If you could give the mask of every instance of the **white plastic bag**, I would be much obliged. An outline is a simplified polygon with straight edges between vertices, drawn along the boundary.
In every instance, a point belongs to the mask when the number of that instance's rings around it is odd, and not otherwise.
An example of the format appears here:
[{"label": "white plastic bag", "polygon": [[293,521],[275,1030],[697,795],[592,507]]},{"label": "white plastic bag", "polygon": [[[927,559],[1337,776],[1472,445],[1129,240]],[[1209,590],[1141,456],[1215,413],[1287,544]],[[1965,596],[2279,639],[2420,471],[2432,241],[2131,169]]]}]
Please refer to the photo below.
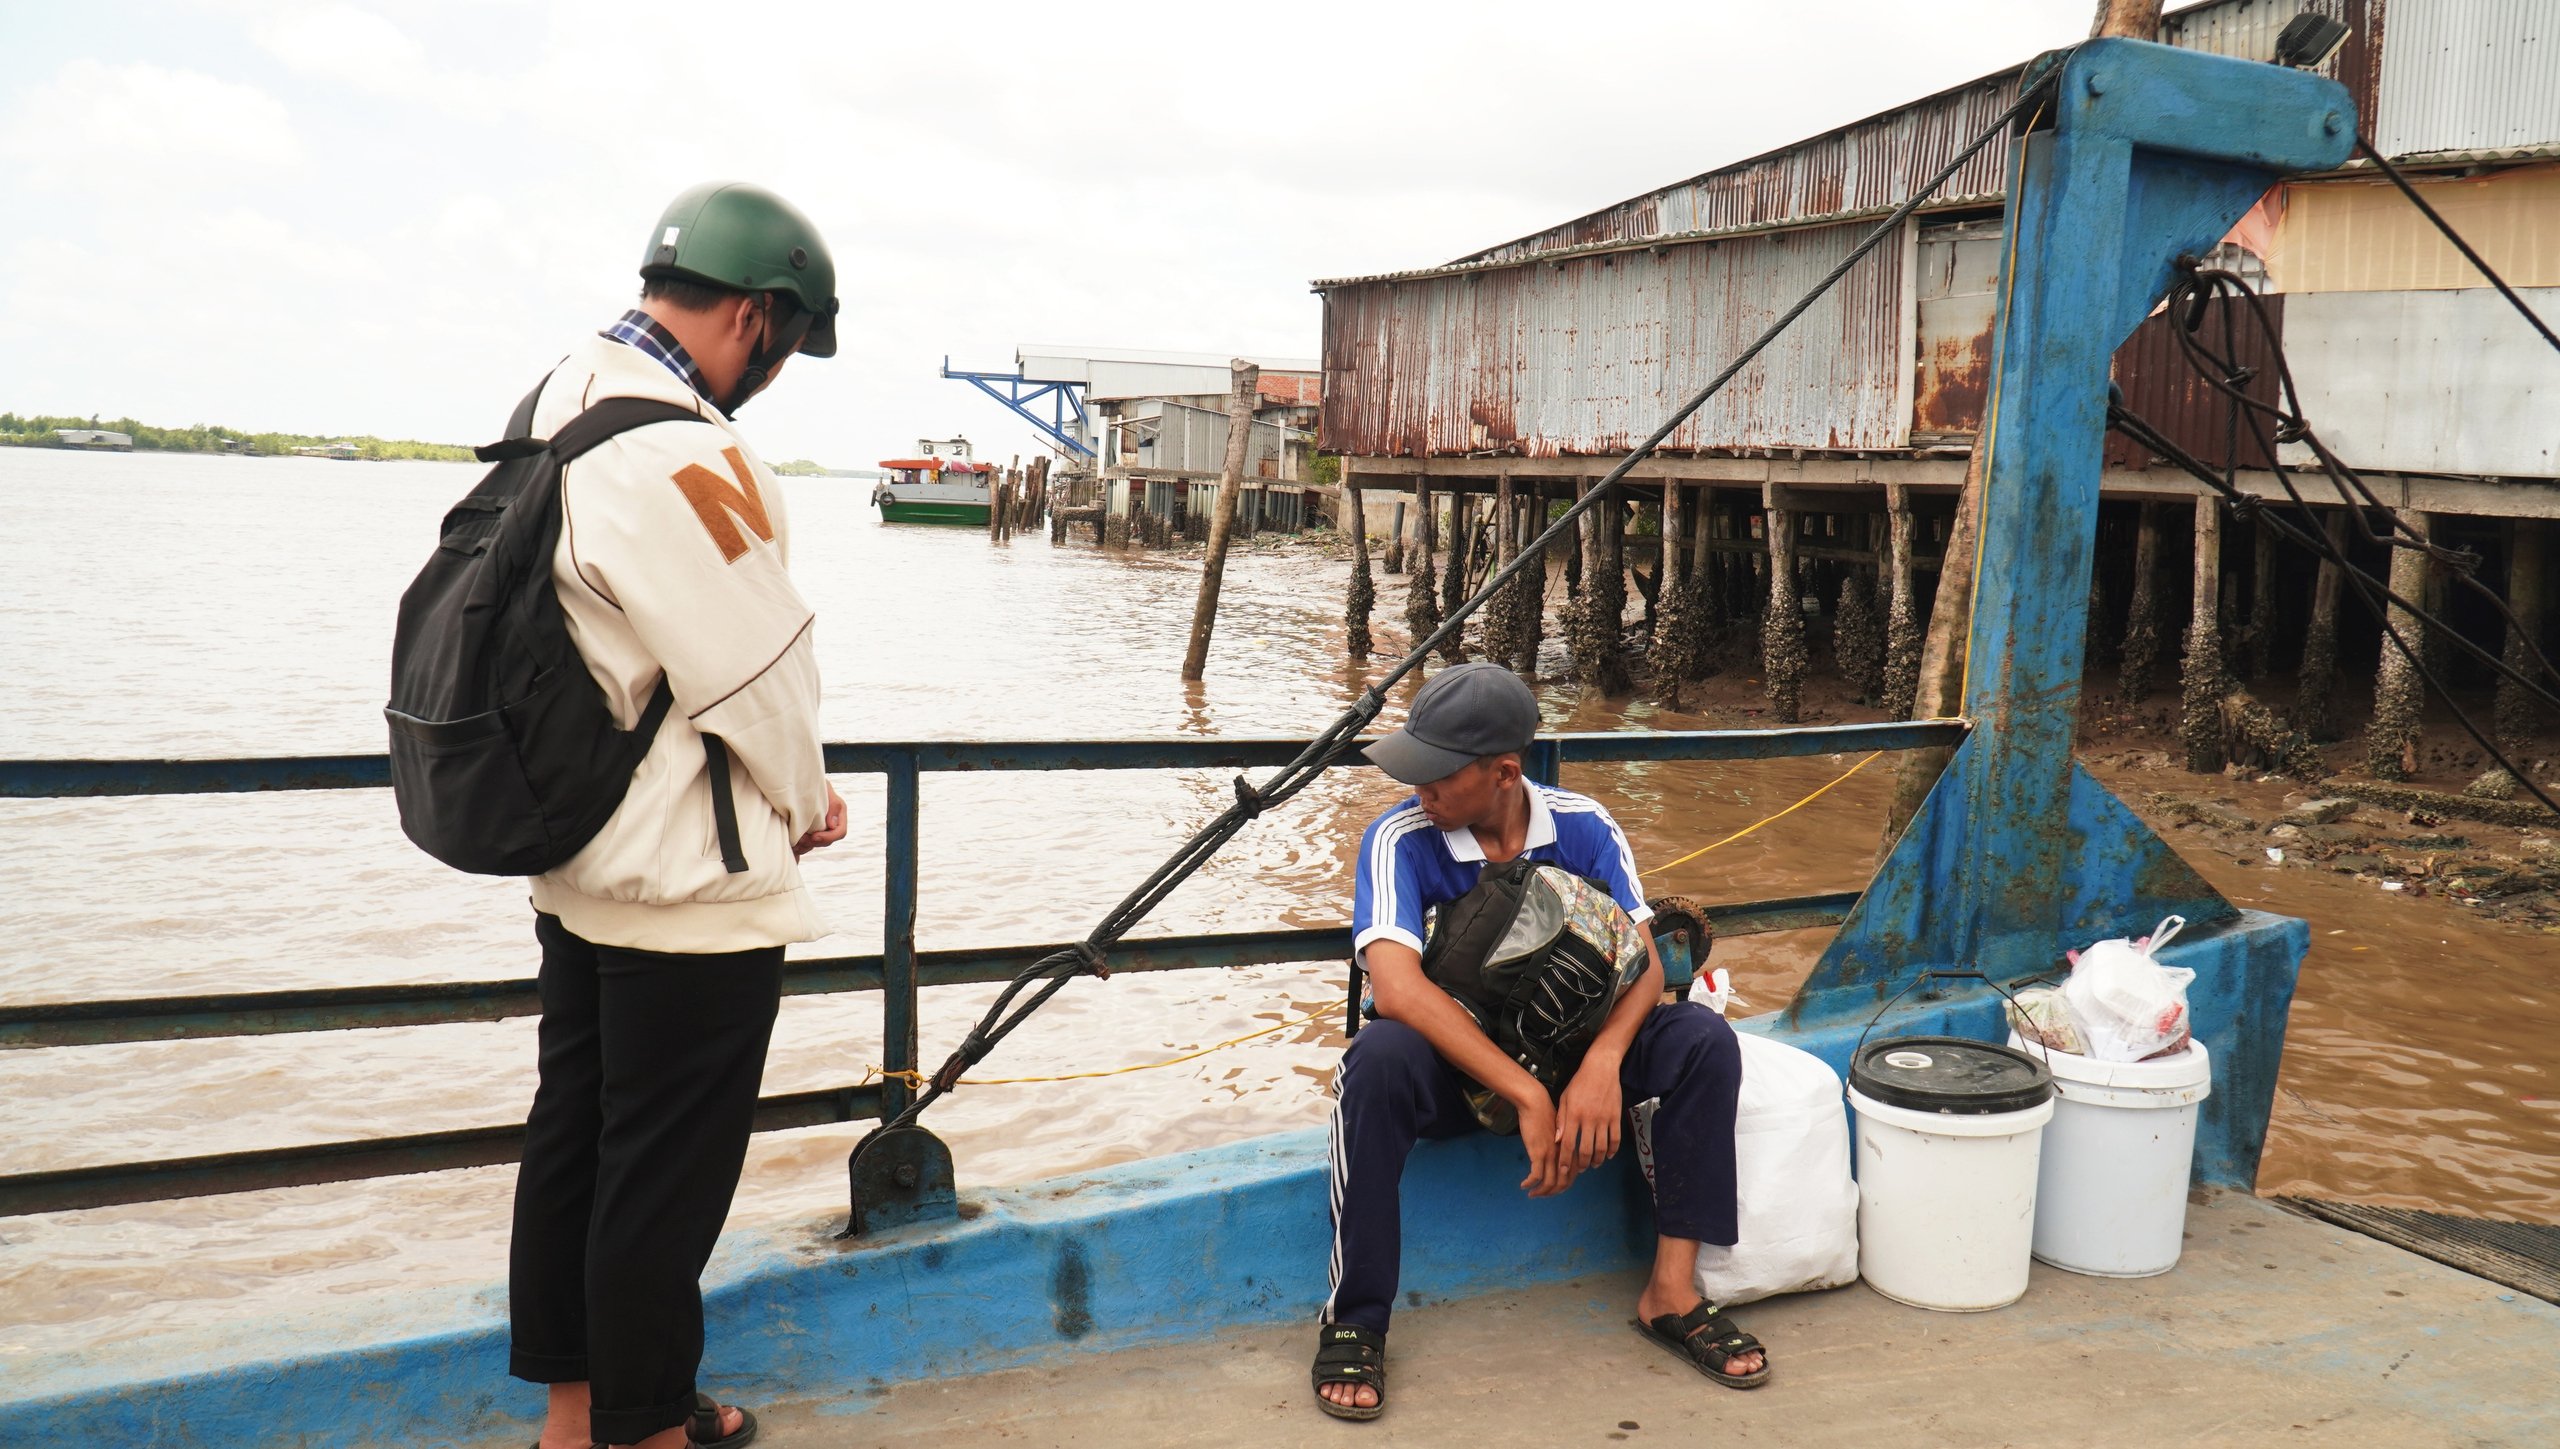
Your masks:
[{"label": "white plastic bag", "polygon": [[2073,968],[2061,991],[2094,1060],[2136,1062],[2181,1046],[2190,1034],[2186,990],[2196,974],[2190,969],[2162,966],[2152,956],[2185,924],[2181,917],[2169,916],[2148,937],[2138,941],[2116,938],[2100,941],[2073,955]]},{"label": "white plastic bag", "polygon": [[[1857,1280],[1857,1190],[1850,1171],[1849,1139],[1841,1078],[1821,1059],[1791,1045],[1746,1031],[1736,1033],[1744,1066],[1735,1134],[1739,1240],[1731,1247],[1701,1245],[1696,1274],[1696,1289],[1710,1302],[1732,1306],[1781,1294],[1839,1287]],[[1651,1101],[1637,1106],[1635,1140],[1640,1166],[1652,1181]]]}]

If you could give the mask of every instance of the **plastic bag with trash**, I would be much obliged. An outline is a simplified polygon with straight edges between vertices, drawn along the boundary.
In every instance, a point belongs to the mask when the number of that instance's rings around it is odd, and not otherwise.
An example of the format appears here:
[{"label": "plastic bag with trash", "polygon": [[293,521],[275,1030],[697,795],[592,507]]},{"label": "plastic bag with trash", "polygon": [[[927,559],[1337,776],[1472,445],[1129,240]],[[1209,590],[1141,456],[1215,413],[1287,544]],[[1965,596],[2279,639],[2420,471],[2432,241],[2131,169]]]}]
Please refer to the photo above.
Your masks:
[{"label": "plastic bag with trash", "polygon": [[2132,940],[2111,937],[2070,955],[2073,970],[2059,991],[2086,1046],[2085,1055],[2102,1061],[2134,1062],[2183,1050],[2191,1035],[2186,990],[2196,975],[2192,970],[2161,965],[2153,957],[2186,923],[2175,915],[2165,918],[2149,936]]},{"label": "plastic bag with trash", "polygon": [[2038,1044],[2047,1049],[2077,1055],[2088,1055],[2088,1049],[2066,1000],[2058,989],[2039,988],[2017,992],[2004,1006],[2010,1027],[2022,1041]]}]

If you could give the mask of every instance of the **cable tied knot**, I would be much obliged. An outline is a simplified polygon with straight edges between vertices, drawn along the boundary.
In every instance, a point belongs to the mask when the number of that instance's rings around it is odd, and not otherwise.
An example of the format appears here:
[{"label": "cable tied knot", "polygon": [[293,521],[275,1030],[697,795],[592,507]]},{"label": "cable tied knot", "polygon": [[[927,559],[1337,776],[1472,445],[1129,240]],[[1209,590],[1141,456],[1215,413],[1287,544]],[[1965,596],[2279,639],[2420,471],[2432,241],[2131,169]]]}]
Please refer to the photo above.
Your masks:
[{"label": "cable tied knot", "polygon": [[1089,940],[1077,942],[1072,949],[1084,964],[1085,969],[1098,979],[1109,979],[1111,973],[1106,955],[1102,949]]},{"label": "cable tied knot", "polygon": [[1267,798],[1240,773],[1234,778],[1233,785],[1238,809],[1242,812],[1244,820],[1249,822],[1259,817],[1268,806]]}]

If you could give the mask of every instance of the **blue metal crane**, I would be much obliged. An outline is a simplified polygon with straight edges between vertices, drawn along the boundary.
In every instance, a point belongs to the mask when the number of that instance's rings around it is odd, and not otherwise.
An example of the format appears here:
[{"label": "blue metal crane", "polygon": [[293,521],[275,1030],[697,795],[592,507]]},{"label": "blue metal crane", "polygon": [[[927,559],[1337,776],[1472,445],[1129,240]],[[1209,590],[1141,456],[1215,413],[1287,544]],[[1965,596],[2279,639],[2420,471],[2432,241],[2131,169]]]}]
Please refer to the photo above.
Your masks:
[{"label": "blue metal crane", "polygon": [[[943,378],[967,381],[1027,422],[1074,458],[1093,459],[1097,451],[1066,428],[1070,417],[1085,434],[1091,434],[1091,420],[1078,383],[1057,381],[1036,381],[1023,376],[1019,369],[1009,373],[952,369],[947,356],[940,371]],[[1044,401],[1048,404],[1045,418],[1034,407]]]}]

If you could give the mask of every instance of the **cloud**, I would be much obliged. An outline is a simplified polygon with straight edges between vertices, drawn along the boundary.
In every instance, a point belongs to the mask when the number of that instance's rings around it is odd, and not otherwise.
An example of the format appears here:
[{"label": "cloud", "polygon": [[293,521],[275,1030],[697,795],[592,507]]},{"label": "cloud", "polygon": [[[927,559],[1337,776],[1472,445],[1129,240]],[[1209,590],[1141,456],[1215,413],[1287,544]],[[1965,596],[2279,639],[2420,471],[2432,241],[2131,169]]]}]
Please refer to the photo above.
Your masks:
[{"label": "cloud", "polygon": [[268,11],[251,33],[261,48],[296,74],[335,83],[365,94],[422,102],[444,111],[462,113],[483,110],[499,99],[489,77],[449,71],[433,65],[428,49],[401,27],[370,10],[334,2]]},{"label": "cloud", "polygon": [[284,104],[259,88],[192,71],[141,63],[112,64],[82,57],[67,63],[49,83],[26,95],[0,127],[0,156],[19,162],[25,182],[41,187],[109,188],[129,195],[146,188],[192,191],[266,180],[301,166],[305,149]]}]

